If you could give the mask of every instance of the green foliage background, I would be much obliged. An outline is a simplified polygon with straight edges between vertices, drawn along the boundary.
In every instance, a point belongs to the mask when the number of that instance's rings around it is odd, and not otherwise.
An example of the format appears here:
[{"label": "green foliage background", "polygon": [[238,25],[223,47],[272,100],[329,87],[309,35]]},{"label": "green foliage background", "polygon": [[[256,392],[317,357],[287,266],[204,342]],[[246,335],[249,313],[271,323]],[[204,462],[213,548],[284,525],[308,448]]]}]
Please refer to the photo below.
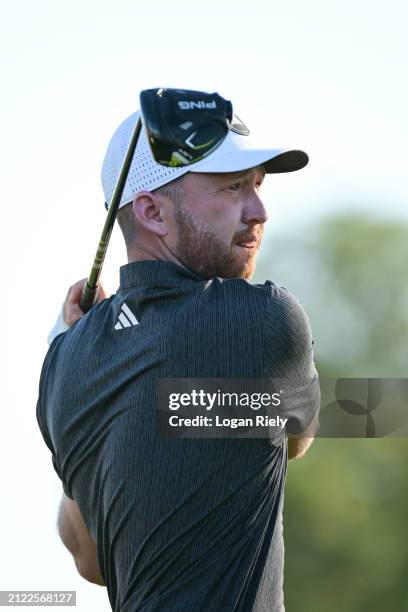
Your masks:
[{"label": "green foliage background", "polygon": [[[408,556],[407,535],[408,505],[408,440],[389,437],[385,439],[316,439],[304,460],[290,462],[285,494],[284,521],[285,545],[285,600],[287,612],[367,612],[408,610]],[[304,306],[311,322],[315,341],[315,360],[320,377],[408,377],[408,224],[354,214],[327,218],[318,225],[275,238],[266,237],[254,282],[263,282],[267,277],[292,291]]]}]

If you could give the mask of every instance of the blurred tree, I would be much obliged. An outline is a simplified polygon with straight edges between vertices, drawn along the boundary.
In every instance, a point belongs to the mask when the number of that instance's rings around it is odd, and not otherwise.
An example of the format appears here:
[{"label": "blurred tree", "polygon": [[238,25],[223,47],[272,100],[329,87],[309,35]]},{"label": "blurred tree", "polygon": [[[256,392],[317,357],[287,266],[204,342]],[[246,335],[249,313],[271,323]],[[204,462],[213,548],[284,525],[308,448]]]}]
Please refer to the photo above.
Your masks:
[{"label": "blurred tree", "polygon": [[[406,518],[408,514],[408,464],[407,460],[408,440],[389,438],[371,440],[317,439],[304,460],[290,463],[285,495],[284,523],[285,539],[285,599],[287,612],[367,612],[408,610],[408,586],[406,580],[408,558]],[[315,343],[315,358],[320,377],[406,377],[408,366],[408,225],[351,214],[324,219],[318,227],[271,239],[269,250],[266,245],[253,282],[263,282],[267,277],[292,291],[304,306],[311,321]]]},{"label": "blurred tree", "polygon": [[315,341],[316,358],[321,376],[346,377],[406,377],[408,372],[407,344],[408,338],[408,225],[397,222],[386,221],[354,215],[328,218],[317,227],[286,235],[272,238],[262,251],[254,282],[261,282],[267,277],[291,290],[303,304],[311,320]]}]

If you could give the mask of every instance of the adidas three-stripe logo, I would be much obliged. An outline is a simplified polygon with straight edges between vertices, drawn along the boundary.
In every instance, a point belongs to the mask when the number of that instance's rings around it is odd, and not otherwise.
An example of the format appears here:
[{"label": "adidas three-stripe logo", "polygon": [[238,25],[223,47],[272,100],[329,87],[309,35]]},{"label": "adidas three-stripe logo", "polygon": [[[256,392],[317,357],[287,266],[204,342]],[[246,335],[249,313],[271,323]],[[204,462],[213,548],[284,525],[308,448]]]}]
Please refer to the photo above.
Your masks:
[{"label": "adidas three-stripe logo", "polygon": [[123,303],[121,307],[121,311],[119,315],[118,321],[113,329],[118,330],[128,327],[134,326],[139,324],[138,320],[126,304],[127,303]]}]

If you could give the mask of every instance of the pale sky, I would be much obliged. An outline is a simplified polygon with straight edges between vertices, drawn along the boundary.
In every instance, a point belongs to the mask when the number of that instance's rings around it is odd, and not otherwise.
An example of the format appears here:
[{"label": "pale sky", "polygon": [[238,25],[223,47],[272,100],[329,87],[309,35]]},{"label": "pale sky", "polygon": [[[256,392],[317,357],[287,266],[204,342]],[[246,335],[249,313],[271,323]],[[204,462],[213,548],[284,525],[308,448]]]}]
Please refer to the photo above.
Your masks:
[{"label": "pale sky", "polygon": [[[406,65],[407,59],[406,26],[408,15],[405,1],[346,0],[219,2],[157,2],[103,1],[2,1],[0,28],[0,65],[2,78],[1,157],[3,213],[1,251],[3,286],[2,317],[6,348],[3,354],[3,404],[1,412],[0,473],[3,493],[0,514],[0,589],[77,589],[78,611],[110,610],[104,590],[78,578],[70,557],[59,542],[54,528],[60,485],[34,419],[38,377],[46,346],[46,339],[69,285],[88,274],[104,219],[103,196],[100,181],[100,168],[107,143],[119,123],[137,108],[140,89],[165,86],[215,91],[232,100],[236,111],[253,132],[259,131],[271,147],[292,146],[309,152],[310,166],[297,173],[266,178],[265,197],[270,209],[270,239],[283,228],[312,222],[323,214],[346,207],[364,208],[368,213],[408,220],[407,143],[408,138]],[[126,262],[119,235],[115,232],[103,275],[108,289],[115,292],[118,282],[118,266]]]}]

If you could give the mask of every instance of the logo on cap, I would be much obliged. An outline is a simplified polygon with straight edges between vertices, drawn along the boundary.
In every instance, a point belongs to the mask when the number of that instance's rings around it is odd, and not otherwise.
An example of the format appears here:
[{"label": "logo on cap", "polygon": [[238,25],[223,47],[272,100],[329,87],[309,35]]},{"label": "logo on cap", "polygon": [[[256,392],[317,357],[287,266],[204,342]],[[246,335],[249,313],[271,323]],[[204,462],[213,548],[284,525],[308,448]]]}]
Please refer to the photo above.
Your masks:
[{"label": "logo on cap", "polygon": [[232,121],[230,128],[233,132],[234,132],[241,135],[247,136],[250,134],[250,130],[247,127],[237,115],[234,115]]}]

